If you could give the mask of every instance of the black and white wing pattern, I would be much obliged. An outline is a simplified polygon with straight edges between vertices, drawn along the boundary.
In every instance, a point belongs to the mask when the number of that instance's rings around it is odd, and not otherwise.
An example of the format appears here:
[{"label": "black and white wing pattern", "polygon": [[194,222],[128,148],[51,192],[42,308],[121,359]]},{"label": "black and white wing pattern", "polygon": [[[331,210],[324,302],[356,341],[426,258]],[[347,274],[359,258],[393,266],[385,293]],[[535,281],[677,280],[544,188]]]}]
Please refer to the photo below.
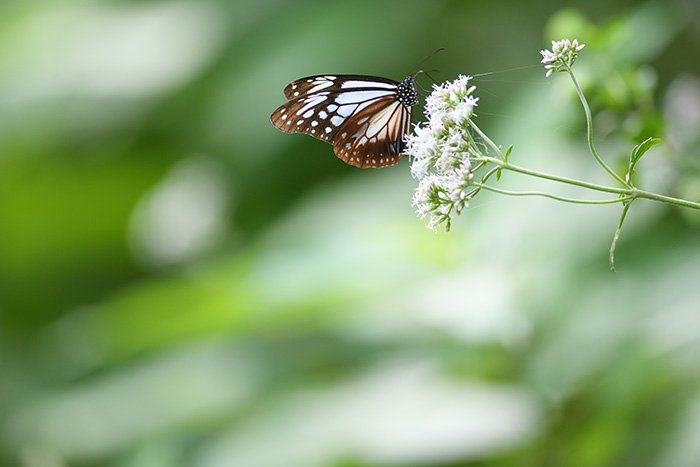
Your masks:
[{"label": "black and white wing pattern", "polygon": [[404,147],[403,137],[410,130],[411,107],[417,103],[417,93],[414,79],[410,75],[400,82],[384,78],[360,75],[317,75],[299,79],[286,86],[284,93],[289,101],[272,112],[271,121],[280,130],[291,133],[304,133],[333,144],[335,154],[347,163],[361,168],[390,166],[398,162]]}]

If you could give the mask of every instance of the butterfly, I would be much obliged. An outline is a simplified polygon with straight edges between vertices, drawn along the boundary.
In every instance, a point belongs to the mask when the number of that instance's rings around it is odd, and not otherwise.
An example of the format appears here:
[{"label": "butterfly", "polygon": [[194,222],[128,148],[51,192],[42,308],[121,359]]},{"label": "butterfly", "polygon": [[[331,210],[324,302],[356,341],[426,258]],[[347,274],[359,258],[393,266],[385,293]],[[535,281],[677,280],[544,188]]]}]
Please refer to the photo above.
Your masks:
[{"label": "butterfly", "polygon": [[332,144],[336,155],[348,164],[363,168],[373,168],[389,166],[398,162],[405,148],[404,137],[410,129],[411,109],[417,102],[417,90],[414,78],[409,76],[398,82],[385,78],[361,75],[313,75],[296,80],[285,86],[284,93],[288,101],[271,114],[271,122],[282,131],[290,133],[304,133]]}]

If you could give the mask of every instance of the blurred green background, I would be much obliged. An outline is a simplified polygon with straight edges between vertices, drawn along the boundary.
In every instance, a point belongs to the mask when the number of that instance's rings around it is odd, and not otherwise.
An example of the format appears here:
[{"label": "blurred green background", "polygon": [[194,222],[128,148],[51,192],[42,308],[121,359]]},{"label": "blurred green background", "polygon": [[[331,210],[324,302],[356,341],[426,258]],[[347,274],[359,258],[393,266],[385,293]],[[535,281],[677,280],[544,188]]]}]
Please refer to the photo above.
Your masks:
[{"label": "blurred green background", "polygon": [[[343,164],[328,145],[305,136],[281,134],[269,122],[269,113],[283,102],[282,88],[292,79],[314,73],[365,73],[400,79],[437,48],[447,48],[424,65],[440,81],[464,74],[494,73],[477,78],[478,124],[502,145],[514,144],[514,163],[591,181],[608,182],[586,150],[584,120],[571,85],[563,75],[545,80],[537,52],[555,38],[574,37],[588,44],[575,68],[594,110],[596,143],[609,162],[622,165],[633,144],[650,135],[665,139],[639,165],[642,187],[700,200],[700,18],[697,1],[348,1],[299,0],[41,1],[4,0],[0,5],[0,465],[31,467],[94,466],[134,467],[607,466],[700,466],[700,248],[698,215],[642,201],[633,206],[618,247],[618,274],[608,271],[607,252],[620,206],[572,206],[541,199],[507,198],[482,193],[446,233],[432,233],[414,215],[410,200],[415,186],[407,162],[382,170],[360,170]],[[544,185],[506,174],[500,185],[514,190]],[[549,186],[560,194],[592,196]]]}]

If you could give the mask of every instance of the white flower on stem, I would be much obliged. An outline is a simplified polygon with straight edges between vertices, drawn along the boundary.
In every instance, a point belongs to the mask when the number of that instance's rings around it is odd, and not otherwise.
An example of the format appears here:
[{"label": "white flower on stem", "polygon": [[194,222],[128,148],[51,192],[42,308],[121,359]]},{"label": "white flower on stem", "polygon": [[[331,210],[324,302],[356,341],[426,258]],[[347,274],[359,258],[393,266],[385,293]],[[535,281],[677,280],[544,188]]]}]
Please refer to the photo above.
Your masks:
[{"label": "white flower on stem", "polygon": [[461,75],[455,81],[433,86],[433,90],[426,100],[425,112],[428,119],[428,124],[417,124],[414,128],[414,132],[406,137],[406,152],[412,160],[411,170],[413,176],[420,180],[412,201],[420,218],[429,218],[428,227],[434,229],[443,224],[449,230],[452,216],[459,214],[467,207],[473,191],[472,157],[477,157],[482,153],[471,133],[470,120],[475,117],[474,110],[479,99],[472,95],[476,87],[469,85],[470,77]]},{"label": "white flower on stem", "polygon": [[449,206],[450,200],[447,194],[447,181],[445,176],[432,173],[421,179],[413,197],[413,204],[416,208],[416,212],[420,218],[430,216],[428,227],[434,229],[440,224],[449,219]]},{"label": "white flower on stem", "polygon": [[473,177],[470,161],[466,160],[460,166],[445,173],[431,173],[419,181],[419,185],[414,194],[413,201],[417,214],[422,218],[430,216],[428,227],[434,229],[445,222],[448,231],[452,213],[460,214],[467,205],[470,198],[470,188]]},{"label": "white flower on stem", "polygon": [[545,64],[546,73],[546,77],[550,76],[555,72],[564,71],[572,66],[580,51],[585,47],[585,44],[579,44],[577,40],[564,39],[559,41],[552,41],[552,47],[551,51],[547,49],[539,51],[543,58],[540,63]]}]

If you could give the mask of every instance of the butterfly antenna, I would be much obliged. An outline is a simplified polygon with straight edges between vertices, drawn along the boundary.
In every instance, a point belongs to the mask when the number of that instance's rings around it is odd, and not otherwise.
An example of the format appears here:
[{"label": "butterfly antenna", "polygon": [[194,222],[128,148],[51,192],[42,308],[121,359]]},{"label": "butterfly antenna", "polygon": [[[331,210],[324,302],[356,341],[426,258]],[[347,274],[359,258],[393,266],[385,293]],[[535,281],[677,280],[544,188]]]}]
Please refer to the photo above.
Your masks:
[{"label": "butterfly antenna", "polygon": [[[425,74],[434,84],[438,84],[436,80],[430,75],[429,71],[424,70],[419,70],[413,75],[414,79],[420,74]],[[424,94],[427,94],[432,90],[424,88],[419,82],[415,81],[417,85],[421,90]],[[430,72],[434,72],[439,73],[439,70],[435,69],[431,70],[430,71]]]},{"label": "butterfly antenna", "polygon": [[420,66],[433,57],[438,53],[447,50],[443,47],[437,49],[418,63],[413,69],[415,70],[419,70]]},{"label": "butterfly antenna", "polygon": [[421,70],[421,72],[427,76],[434,84],[438,84],[437,80],[430,75],[430,73],[440,73],[440,70],[436,69],[431,69],[433,70],[424,71],[426,70]]},{"label": "butterfly antenna", "polygon": [[527,69],[540,67],[541,65],[537,64],[539,65],[530,65],[511,68],[488,72],[471,75],[474,78],[496,74],[522,70]]},{"label": "butterfly antenna", "polygon": [[416,82],[416,84],[420,89],[423,94],[428,94],[429,92],[429,90],[427,89],[418,82]]}]

